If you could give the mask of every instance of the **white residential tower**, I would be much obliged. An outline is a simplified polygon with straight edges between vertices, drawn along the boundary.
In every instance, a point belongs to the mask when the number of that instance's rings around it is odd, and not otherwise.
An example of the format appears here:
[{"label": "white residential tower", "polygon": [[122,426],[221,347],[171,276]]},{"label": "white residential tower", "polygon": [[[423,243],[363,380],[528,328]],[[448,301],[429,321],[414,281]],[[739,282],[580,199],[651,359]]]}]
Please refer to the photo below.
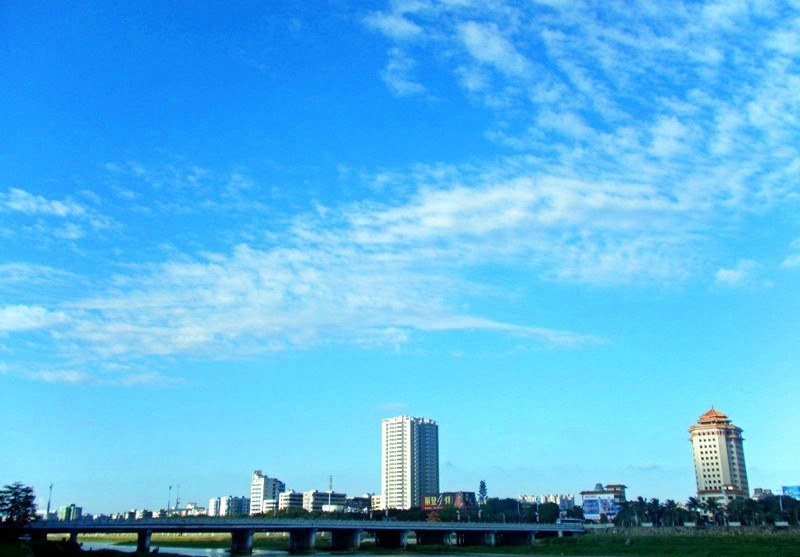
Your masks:
[{"label": "white residential tower", "polygon": [[437,495],[439,491],[438,426],[438,422],[425,418],[417,418],[404,416],[382,420],[381,483],[382,487],[381,508],[407,509],[420,506],[423,495]]}]

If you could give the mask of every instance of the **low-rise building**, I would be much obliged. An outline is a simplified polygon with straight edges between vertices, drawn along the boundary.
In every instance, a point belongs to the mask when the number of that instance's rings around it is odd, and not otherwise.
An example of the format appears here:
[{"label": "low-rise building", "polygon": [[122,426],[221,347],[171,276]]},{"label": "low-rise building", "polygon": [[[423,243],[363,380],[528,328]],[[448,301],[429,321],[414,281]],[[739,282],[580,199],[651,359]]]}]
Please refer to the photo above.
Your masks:
[{"label": "low-rise building", "polygon": [[[340,509],[344,509],[346,505],[346,494],[333,492],[320,492],[316,490],[311,490],[303,493],[303,508],[309,512],[319,512],[324,510],[327,512]],[[325,510],[323,507],[329,507]]]},{"label": "low-rise building", "polygon": [[279,494],[279,510],[295,509],[299,509],[303,508],[304,494],[293,490],[291,490]]}]

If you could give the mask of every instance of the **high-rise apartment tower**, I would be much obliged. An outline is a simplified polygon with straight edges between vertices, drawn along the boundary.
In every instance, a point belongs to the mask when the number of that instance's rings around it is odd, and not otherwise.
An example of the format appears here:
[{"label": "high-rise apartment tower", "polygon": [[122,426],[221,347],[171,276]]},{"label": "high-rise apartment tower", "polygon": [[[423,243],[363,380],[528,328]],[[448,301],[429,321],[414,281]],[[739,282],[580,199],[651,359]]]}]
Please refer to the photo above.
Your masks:
[{"label": "high-rise apartment tower", "polygon": [[[277,502],[279,499],[279,494],[285,491],[285,484],[275,478],[271,478],[263,474],[261,470],[255,470],[251,479],[250,502],[249,514],[253,515],[272,510],[277,510]],[[264,501],[275,501],[274,508],[264,509]]]},{"label": "high-rise apartment tower", "polygon": [[381,508],[407,509],[419,506],[423,495],[439,493],[438,422],[429,419],[400,416],[382,420],[381,484],[382,488]]},{"label": "high-rise apartment tower", "polygon": [[742,429],[732,424],[726,415],[712,408],[700,417],[697,423],[689,428],[693,451],[698,498],[702,501],[716,499],[723,503],[733,499],[750,497],[743,448]]}]

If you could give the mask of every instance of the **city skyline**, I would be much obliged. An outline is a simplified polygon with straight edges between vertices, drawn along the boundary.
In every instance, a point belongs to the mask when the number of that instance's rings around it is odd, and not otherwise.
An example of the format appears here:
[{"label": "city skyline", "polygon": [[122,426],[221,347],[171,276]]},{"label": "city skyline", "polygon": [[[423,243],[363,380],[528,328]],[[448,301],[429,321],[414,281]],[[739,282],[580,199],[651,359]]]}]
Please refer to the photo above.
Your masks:
[{"label": "city skyline", "polygon": [[555,2],[392,0],[369,5],[345,2],[195,3],[76,4],[6,1],[0,8],[0,364],[1,447],[0,476],[32,486],[42,501],[53,483],[53,507],[74,503],[98,513],[164,505],[168,486],[181,484],[181,500],[202,503],[223,494],[246,495],[248,473],[260,467],[292,488],[324,489],[333,475],[337,492],[360,493],[380,491],[380,421],[388,415],[430,416],[439,423],[440,491],[456,493],[486,480],[490,496],[579,492],[603,481],[627,485],[630,496],[684,499],[697,491],[687,426],[712,405],[725,410],[745,432],[749,488],[796,485],[799,432],[781,426],[800,419],[796,399],[800,338],[800,112],[798,101],[800,8],[788,2]]}]

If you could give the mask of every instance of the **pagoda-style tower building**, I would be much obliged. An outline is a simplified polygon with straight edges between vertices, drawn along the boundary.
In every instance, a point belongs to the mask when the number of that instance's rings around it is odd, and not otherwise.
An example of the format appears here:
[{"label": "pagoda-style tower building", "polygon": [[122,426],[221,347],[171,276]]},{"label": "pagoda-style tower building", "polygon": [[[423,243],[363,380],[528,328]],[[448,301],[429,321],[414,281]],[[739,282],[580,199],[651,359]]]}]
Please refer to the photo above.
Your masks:
[{"label": "pagoda-style tower building", "polygon": [[689,428],[694,457],[694,462],[698,499],[704,501],[715,499],[724,504],[733,499],[745,499],[749,497],[749,490],[743,448],[742,429],[732,424],[728,417],[712,407],[709,411],[699,417],[697,424]]}]

